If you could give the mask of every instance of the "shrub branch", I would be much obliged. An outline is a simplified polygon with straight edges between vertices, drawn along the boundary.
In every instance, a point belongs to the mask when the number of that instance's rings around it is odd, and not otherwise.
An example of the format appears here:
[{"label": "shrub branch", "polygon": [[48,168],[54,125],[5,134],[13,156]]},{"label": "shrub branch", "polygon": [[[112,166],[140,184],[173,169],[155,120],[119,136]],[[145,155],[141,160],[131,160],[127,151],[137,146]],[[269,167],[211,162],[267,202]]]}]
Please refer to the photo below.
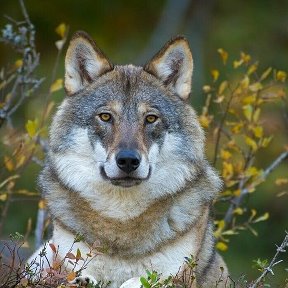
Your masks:
[{"label": "shrub branch", "polygon": [[258,286],[265,277],[267,275],[270,273],[273,275],[274,275],[274,273],[272,269],[273,267],[282,262],[282,260],[280,260],[276,261],[280,253],[285,253],[288,246],[288,232],[286,232],[286,235],[283,241],[280,246],[276,245],[277,249],[275,254],[273,258],[269,264],[264,270],[262,274],[260,276],[253,284],[248,287],[251,288],[257,288]]},{"label": "shrub branch", "polygon": [[[249,189],[243,186],[242,181],[240,181],[239,185],[240,191],[241,191],[239,196],[234,198],[227,211],[224,219],[227,226],[231,223],[233,216],[233,212],[236,208],[240,206],[243,201],[244,197],[249,193]],[[274,169],[276,169],[284,160],[288,158],[288,151],[284,151],[269,165],[259,177],[258,181],[264,181]]]}]

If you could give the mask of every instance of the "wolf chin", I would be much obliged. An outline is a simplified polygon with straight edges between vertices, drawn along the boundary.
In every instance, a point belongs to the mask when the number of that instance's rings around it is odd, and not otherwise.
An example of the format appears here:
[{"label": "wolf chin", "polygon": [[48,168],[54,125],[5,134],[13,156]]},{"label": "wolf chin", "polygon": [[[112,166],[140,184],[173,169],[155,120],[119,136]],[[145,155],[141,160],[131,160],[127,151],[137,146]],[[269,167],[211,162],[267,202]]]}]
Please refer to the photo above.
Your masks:
[{"label": "wolf chin", "polygon": [[[185,258],[192,255],[197,263],[195,271],[190,271],[196,279],[186,287],[215,287],[220,278],[225,279],[216,287],[223,287],[228,275],[225,264],[214,248],[213,229],[213,221],[211,217],[211,206],[221,186],[221,181],[216,173],[206,160],[204,154],[204,134],[193,108],[188,104],[193,66],[192,55],[187,40],[182,37],[176,37],[169,42],[143,67],[137,67],[132,65],[114,66],[85,32],[77,32],[70,42],[65,61],[65,89],[67,96],[57,111],[50,129],[50,146],[45,166],[39,178],[39,185],[47,201],[48,207],[53,220],[54,232],[50,242],[59,247],[59,258],[64,257],[72,244],[77,233],[83,234],[84,241],[74,245],[75,251],[79,248],[82,254],[88,253],[90,245],[96,242],[106,247],[106,252],[94,257],[77,281],[111,281],[111,288],[126,287],[140,287],[139,277],[145,275],[147,270],[157,270],[163,278],[172,275],[187,273]],[[47,259],[53,259],[53,251],[47,251]],[[39,250],[29,259],[38,257]]]}]

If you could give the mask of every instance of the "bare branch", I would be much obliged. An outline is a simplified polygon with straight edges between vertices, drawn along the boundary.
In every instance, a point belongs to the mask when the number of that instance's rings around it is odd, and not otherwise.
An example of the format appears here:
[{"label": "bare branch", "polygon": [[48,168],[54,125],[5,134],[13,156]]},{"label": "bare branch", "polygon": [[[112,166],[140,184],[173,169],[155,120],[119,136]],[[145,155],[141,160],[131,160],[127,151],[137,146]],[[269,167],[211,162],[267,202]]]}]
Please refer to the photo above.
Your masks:
[{"label": "bare branch", "polygon": [[273,258],[269,264],[264,270],[262,274],[260,275],[258,279],[257,278],[253,284],[248,287],[251,288],[257,288],[258,286],[265,277],[266,275],[270,273],[273,275],[274,275],[274,273],[272,269],[273,267],[282,262],[282,260],[276,261],[280,253],[285,253],[286,251],[285,247],[286,249],[288,246],[288,234],[286,231],[286,235],[283,241],[279,247],[276,244],[277,249],[275,254]]},{"label": "bare branch", "polygon": [[[230,223],[233,217],[233,212],[236,208],[240,206],[244,198],[249,192],[249,191],[241,181],[239,185],[239,187],[240,191],[241,191],[239,196],[234,198],[227,211],[224,219],[227,226]],[[284,160],[288,158],[288,151],[284,151],[268,166],[255,182],[259,183],[265,180],[273,170],[277,168]]]},{"label": "bare branch", "polygon": [[35,27],[31,22],[24,3],[24,0],[19,0],[24,20],[20,22],[14,20],[10,20],[11,24],[7,24],[2,31],[2,37],[0,37],[0,41],[10,46],[22,55],[22,65],[16,69],[10,77],[8,74],[9,79],[13,76],[13,81],[9,82],[0,89],[3,95],[6,95],[8,90],[10,96],[6,101],[4,107],[0,109],[0,128],[6,120],[10,123],[11,115],[17,111],[27,97],[31,95],[42,83],[44,79],[38,79],[33,77],[32,75],[39,63],[40,54],[36,51],[35,42]]}]

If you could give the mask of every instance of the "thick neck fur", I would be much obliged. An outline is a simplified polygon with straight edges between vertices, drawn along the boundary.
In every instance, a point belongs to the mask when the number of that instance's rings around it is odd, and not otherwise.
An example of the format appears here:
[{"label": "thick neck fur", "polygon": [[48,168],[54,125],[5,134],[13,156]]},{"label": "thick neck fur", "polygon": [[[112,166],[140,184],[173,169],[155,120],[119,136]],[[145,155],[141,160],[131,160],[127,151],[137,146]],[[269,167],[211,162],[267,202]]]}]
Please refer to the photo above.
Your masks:
[{"label": "thick neck fur", "polygon": [[[55,221],[74,234],[78,233],[83,234],[85,241],[90,245],[97,241],[104,248],[108,254],[124,258],[142,255],[156,251],[163,245],[173,241],[180,236],[185,234],[195,227],[205,212],[202,207],[210,205],[217,192],[219,184],[219,179],[211,168],[207,165],[201,171],[193,181],[187,181],[184,187],[172,195],[167,195],[154,201],[149,201],[149,196],[145,203],[145,197],[141,197],[142,204],[144,208],[139,207],[139,201],[134,203],[134,209],[140,211],[139,215],[129,219],[121,218],[112,218],[99,211],[77,192],[65,187],[53,172],[47,165],[42,174],[41,179],[45,185],[45,191],[46,197],[50,211]],[[124,205],[118,209],[125,209]],[[196,209],[191,207],[200,207]],[[121,192],[119,196],[121,199]]]}]

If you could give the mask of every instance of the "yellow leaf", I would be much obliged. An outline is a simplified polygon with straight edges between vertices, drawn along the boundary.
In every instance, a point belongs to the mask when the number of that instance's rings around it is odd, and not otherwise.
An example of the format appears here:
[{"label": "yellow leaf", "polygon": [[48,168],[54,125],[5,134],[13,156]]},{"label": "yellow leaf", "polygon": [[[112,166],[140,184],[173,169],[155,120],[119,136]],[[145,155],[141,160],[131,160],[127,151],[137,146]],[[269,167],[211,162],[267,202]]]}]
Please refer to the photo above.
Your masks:
[{"label": "yellow leaf", "polygon": [[272,70],[272,67],[270,67],[264,71],[260,78],[260,81],[262,81],[266,79],[268,77]]},{"label": "yellow leaf", "polygon": [[6,194],[1,194],[0,197],[0,201],[6,201],[7,199],[7,194],[5,193]]},{"label": "yellow leaf", "polygon": [[73,271],[71,272],[67,275],[67,281],[69,281],[69,282],[74,280],[76,277],[76,272]]},{"label": "yellow leaf", "polygon": [[15,65],[14,63],[16,69],[17,69],[23,66],[23,60],[21,59],[19,59],[15,61]]},{"label": "yellow leaf", "polygon": [[202,127],[204,128],[208,128],[213,118],[212,116],[208,115],[200,115],[199,117],[199,121]]},{"label": "yellow leaf", "polygon": [[56,92],[57,91],[61,89],[62,89],[63,85],[63,79],[60,78],[56,80],[55,81],[50,87],[50,93]]},{"label": "yellow leaf", "polygon": [[237,134],[239,134],[241,131],[244,125],[241,121],[240,123],[234,125],[231,129],[232,133]]},{"label": "yellow leaf", "polygon": [[288,191],[283,191],[279,193],[278,192],[277,197],[282,197],[288,195]]},{"label": "yellow leaf", "polygon": [[46,201],[42,199],[42,201],[41,199],[38,203],[38,209],[45,209],[46,207]]},{"label": "yellow leaf", "polygon": [[12,159],[7,156],[4,156],[4,164],[6,168],[9,172],[13,171],[15,168],[15,166]]},{"label": "yellow leaf", "polygon": [[61,266],[61,262],[59,261],[54,261],[52,267],[54,270],[58,270]]},{"label": "yellow leaf", "polygon": [[222,96],[219,96],[212,102],[217,103],[218,103],[218,104],[223,102],[224,98],[224,95],[220,95]]},{"label": "yellow leaf", "polygon": [[248,185],[247,189],[249,193],[251,193],[255,192],[255,186],[253,186],[253,184],[249,186]]},{"label": "yellow leaf", "polygon": [[263,88],[263,85],[259,82],[257,82],[249,86],[249,89],[253,92],[257,92]]},{"label": "yellow leaf", "polygon": [[260,108],[257,108],[254,113],[253,116],[253,121],[256,122],[258,121],[260,116],[261,110]]},{"label": "yellow leaf", "polygon": [[56,28],[55,31],[61,38],[64,38],[67,30],[67,25],[64,23],[59,24]]},{"label": "yellow leaf", "polygon": [[222,192],[221,191],[221,196],[224,196],[222,197],[227,196],[231,196],[232,192],[231,194],[231,190],[226,190]]},{"label": "yellow leaf", "polygon": [[255,216],[256,216],[257,212],[255,209],[251,209],[251,215],[249,219],[250,222]]},{"label": "yellow leaf", "polygon": [[238,61],[237,60],[233,61],[233,66],[235,69],[239,67],[243,64],[243,60],[242,59]]},{"label": "yellow leaf", "polygon": [[257,151],[257,149],[258,147],[256,142],[251,138],[247,136],[245,136],[245,141],[248,146],[250,146],[253,152]]},{"label": "yellow leaf", "polygon": [[28,120],[25,126],[26,130],[28,133],[28,134],[31,138],[35,136],[37,131],[38,125],[38,119],[33,120],[35,121],[29,120]]},{"label": "yellow leaf", "polygon": [[47,118],[50,114],[52,110],[55,105],[55,102],[51,101],[48,105],[45,112],[44,118],[47,119]]},{"label": "yellow leaf", "polygon": [[279,70],[278,72],[277,70],[276,77],[276,78],[278,81],[285,82],[285,81],[287,77],[287,73],[284,71]]},{"label": "yellow leaf", "polygon": [[16,169],[17,169],[22,166],[25,162],[26,158],[26,156],[22,154],[21,154],[17,156],[16,163],[17,163],[16,165]]},{"label": "yellow leaf", "polygon": [[225,221],[223,220],[219,220],[221,221],[215,221],[216,226],[217,224],[217,229],[218,230],[214,231],[214,234],[215,238],[219,238],[220,237],[222,232],[225,227]]},{"label": "yellow leaf", "polygon": [[250,104],[254,104],[256,100],[256,96],[257,95],[253,94],[252,95],[244,97],[242,100],[242,103],[245,105]]},{"label": "yellow leaf", "polygon": [[239,215],[243,215],[244,211],[242,208],[238,207],[234,209],[233,214]]},{"label": "yellow leaf", "polygon": [[222,175],[224,179],[230,179],[233,175],[233,165],[231,163],[224,161],[223,160]]},{"label": "yellow leaf", "polygon": [[263,127],[259,126],[255,126],[257,127],[253,127],[252,129],[255,137],[260,138],[264,137],[263,136]]},{"label": "yellow leaf", "polygon": [[253,221],[255,223],[262,221],[264,221],[268,219],[269,217],[269,213],[267,212],[265,213],[264,214]]},{"label": "yellow leaf", "polygon": [[228,151],[223,149],[221,149],[220,155],[223,160],[227,160],[231,158],[232,154]]},{"label": "yellow leaf", "polygon": [[211,90],[211,86],[207,85],[204,85],[202,88],[204,92],[205,93],[209,93]]},{"label": "yellow leaf", "polygon": [[223,220],[219,220],[221,221],[217,221],[217,225],[219,229],[220,228],[222,231],[224,229],[225,225],[225,221]]},{"label": "yellow leaf", "polygon": [[266,137],[262,139],[261,143],[261,147],[265,148],[269,145],[273,138],[273,136],[269,136],[271,137]]},{"label": "yellow leaf", "polygon": [[242,107],[244,116],[245,116],[248,121],[251,121],[252,120],[252,116],[253,108],[251,105],[246,105]]},{"label": "yellow leaf", "polygon": [[238,189],[234,191],[233,194],[233,195],[237,197],[241,195],[241,191],[242,190]]},{"label": "yellow leaf", "polygon": [[258,62],[257,62],[253,64],[248,68],[247,74],[250,75],[256,71],[258,67]]},{"label": "yellow leaf", "polygon": [[241,87],[244,89],[245,89],[249,86],[250,82],[250,80],[248,76],[246,75],[240,83]]},{"label": "yellow leaf", "polygon": [[248,168],[245,172],[245,176],[249,177],[254,176],[258,176],[261,172],[261,170],[258,170],[256,167],[252,166]]},{"label": "yellow leaf", "polygon": [[216,82],[218,79],[220,74],[218,70],[214,69],[212,71],[211,69],[211,74],[214,82]]},{"label": "yellow leaf", "polygon": [[278,186],[284,185],[288,183],[288,178],[278,178],[277,180],[276,178],[275,184]]},{"label": "yellow leaf", "polygon": [[220,48],[216,51],[219,53],[224,65],[227,63],[228,55],[228,54],[224,49]]},{"label": "yellow leaf", "polygon": [[232,230],[226,230],[226,231],[221,234],[223,235],[238,235],[239,233],[238,232],[231,229]]},{"label": "yellow leaf", "polygon": [[226,80],[222,82],[219,87],[218,92],[219,95],[223,95],[222,94],[228,86],[228,80],[227,82]]},{"label": "yellow leaf", "polygon": [[251,56],[250,55],[243,52],[240,53],[241,59],[241,61],[242,59],[244,63],[247,64],[251,61]]},{"label": "yellow leaf", "polygon": [[233,109],[234,108],[230,108],[229,107],[228,112],[233,115],[238,117],[237,110]]},{"label": "yellow leaf", "polygon": [[218,243],[217,241],[216,248],[217,249],[224,252],[228,250],[228,248],[227,244],[223,243],[225,242],[219,241]]}]

